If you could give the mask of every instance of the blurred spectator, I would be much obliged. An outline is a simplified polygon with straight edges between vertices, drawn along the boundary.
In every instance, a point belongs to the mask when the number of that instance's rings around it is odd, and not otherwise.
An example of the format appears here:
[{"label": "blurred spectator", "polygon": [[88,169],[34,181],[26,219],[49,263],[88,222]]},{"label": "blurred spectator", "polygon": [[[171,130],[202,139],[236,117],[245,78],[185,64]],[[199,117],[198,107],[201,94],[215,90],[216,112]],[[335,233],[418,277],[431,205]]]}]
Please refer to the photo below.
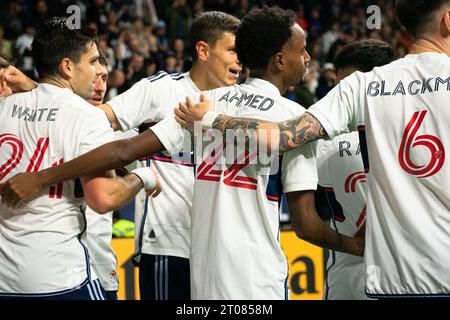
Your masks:
[{"label": "blurred spectator", "polygon": [[116,12],[117,11],[108,11],[106,16],[107,18],[106,28],[106,32],[108,35],[110,39],[115,39],[119,36],[120,30],[118,16]]},{"label": "blurred spectator", "polygon": [[12,40],[17,38],[24,31],[22,22],[25,18],[21,5],[16,1],[11,1],[2,4],[2,9],[0,12],[0,24],[4,27],[5,37]]},{"label": "blurred spectator", "polygon": [[325,62],[334,62],[337,52],[348,43],[348,42],[342,39],[337,39],[332,45],[328,53],[325,57]]},{"label": "blurred spectator", "polygon": [[[146,28],[142,19],[140,18],[134,18],[130,29],[134,36],[134,39],[132,40],[131,47],[132,51],[137,51],[141,53],[145,58],[149,57],[151,48],[154,44],[150,43],[148,37],[148,32],[146,32]],[[134,42],[137,41],[137,47],[134,47]]]},{"label": "blurred spectator", "polygon": [[322,51],[324,55],[328,55],[330,49],[333,44],[339,39],[340,33],[340,27],[338,23],[339,22],[332,22],[329,29],[323,34],[322,39]]},{"label": "blurred spectator", "polygon": [[177,66],[181,68],[182,72],[190,69],[190,65],[192,64],[192,60],[189,57],[185,52],[185,45],[183,40],[178,38],[179,39],[175,39],[172,47],[173,51],[173,53],[177,61]]},{"label": "blurred spectator", "polygon": [[318,86],[316,90],[316,95],[318,99],[320,99],[324,97],[335,85],[336,75],[336,71],[334,65],[331,63],[325,63],[322,69],[322,71],[318,81]]},{"label": "blurred spectator", "polygon": [[104,30],[106,29],[108,21],[107,18],[107,12],[106,7],[105,0],[91,0],[91,4],[88,8],[86,13],[87,15],[87,19],[90,23],[92,21],[96,22],[99,27],[99,29]]},{"label": "blurred spectator", "polygon": [[119,69],[123,69],[123,61],[131,57],[132,55],[132,51],[130,47],[129,46],[130,41],[133,36],[129,28],[123,28],[120,32],[115,42],[115,56],[117,60],[117,66]]},{"label": "blurred spectator", "polygon": [[204,0],[194,0],[193,9],[193,17],[195,17],[199,14],[205,11],[204,6]]},{"label": "blurred spectator", "polygon": [[301,4],[297,6],[296,15],[297,20],[296,21],[302,28],[303,30],[308,31],[309,24],[305,16],[304,6]]},{"label": "blurred spectator", "polygon": [[106,101],[108,101],[119,94],[119,88],[121,88],[125,83],[125,75],[123,71],[118,69],[114,69],[109,75],[107,87],[108,87],[107,96]]},{"label": "blurred spectator", "polygon": [[183,65],[182,63],[180,64],[176,57],[175,53],[171,51],[169,51],[165,58],[163,70],[167,72],[168,73],[181,73],[183,70]]},{"label": "blurred spectator", "polygon": [[130,88],[132,85],[146,76],[146,71],[144,67],[144,56],[138,52],[134,52],[130,58],[124,61],[125,77],[125,82],[123,86],[119,88],[119,93],[123,92]]},{"label": "blurred spectator", "polygon": [[2,26],[0,24],[0,55],[4,57],[6,59],[10,61],[13,55],[13,45],[12,41],[9,40],[4,38],[4,30]]},{"label": "blurred spectator", "polygon": [[248,13],[250,9],[250,4],[248,0],[233,0],[229,2],[229,10],[228,8],[229,13],[239,18],[240,19]]},{"label": "blurred spectator", "polygon": [[149,77],[154,75],[155,74],[156,74],[157,65],[155,60],[154,60],[150,58],[145,60],[145,70],[146,72],[145,77]]},{"label": "blurred spectator", "polygon": [[169,14],[167,15],[170,22],[169,35],[171,39],[179,38],[184,39],[188,39],[188,30],[190,30],[190,26],[192,22],[192,11],[186,3],[186,0],[174,0],[172,7]]},{"label": "blurred spectator", "polygon": [[316,5],[312,10],[309,19],[308,18],[309,24],[309,31],[308,35],[312,37],[313,38],[318,38],[319,36],[322,32],[322,22],[320,18],[320,9],[319,11],[320,6]]},{"label": "blurred spectator", "polygon": [[157,41],[158,48],[159,52],[166,52],[169,48],[169,41],[167,36],[166,35],[166,24],[163,20],[159,20],[156,24],[154,28],[154,31]]},{"label": "blurred spectator", "polygon": [[159,20],[156,7],[154,1],[152,0],[135,0],[134,3],[130,9],[130,10],[135,18],[137,18],[145,20],[152,24],[154,24]]},{"label": "blurred spectator", "polygon": [[116,61],[114,51],[111,47],[109,47],[106,37],[107,36],[101,36],[99,37],[98,48],[99,52],[101,52],[104,56],[107,62],[106,65],[109,73],[111,72],[116,64]]},{"label": "blurred spectator", "polygon": [[26,25],[25,29],[25,33],[22,34],[17,38],[15,46],[17,51],[19,55],[23,55],[27,49],[31,51],[31,45],[33,41],[35,30],[34,25],[30,24],[32,23]]},{"label": "blurred spectator", "polygon": [[45,0],[37,0],[34,9],[34,13],[29,18],[31,23],[32,22],[35,26],[39,25],[44,22],[51,17],[48,12],[48,8],[47,3]]},{"label": "blurred spectator", "polygon": [[299,86],[296,87],[294,91],[295,97],[295,101],[302,106],[307,109],[318,100],[315,94],[316,89],[318,85],[319,71],[319,65],[317,61],[312,60],[309,64],[308,68]]}]

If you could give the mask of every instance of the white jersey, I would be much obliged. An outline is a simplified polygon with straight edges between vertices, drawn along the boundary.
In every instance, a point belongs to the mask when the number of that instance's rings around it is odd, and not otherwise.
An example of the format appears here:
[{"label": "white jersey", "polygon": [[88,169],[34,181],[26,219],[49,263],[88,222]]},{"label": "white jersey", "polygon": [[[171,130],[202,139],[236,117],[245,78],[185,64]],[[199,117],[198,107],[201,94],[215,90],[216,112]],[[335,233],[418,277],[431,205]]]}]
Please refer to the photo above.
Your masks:
[{"label": "white jersey", "polygon": [[365,124],[369,161],[369,171],[367,175],[367,223],[365,256],[366,272],[366,292],[370,295],[450,295],[450,251],[450,189],[448,185],[450,178],[450,162],[444,160],[450,149],[450,109],[447,104],[450,99],[450,58],[444,54],[424,53],[416,55],[410,55],[365,74],[357,72],[346,78],[323,99],[309,109],[319,120],[330,137],[349,130],[356,130],[358,126]]},{"label": "white jersey", "polygon": [[[196,163],[196,178],[193,199],[190,266],[191,274],[191,298],[196,299],[288,299],[286,284],[288,273],[287,261],[279,243],[279,228],[280,172],[270,175],[270,165],[262,165],[262,152],[256,157],[256,152],[239,151],[235,154],[236,162],[223,161],[233,148],[227,145],[223,149],[222,138],[206,144],[206,148],[201,151],[205,154]],[[208,93],[217,111],[228,115],[282,121],[304,113],[305,109],[293,102],[281,96],[279,91],[272,83],[259,79],[249,79],[245,84],[213,90]],[[169,152],[174,153],[179,152],[180,142],[177,138],[173,119],[168,119],[151,128]],[[316,189],[317,178],[309,179],[309,174],[316,165],[311,148],[305,148],[304,151],[309,150],[312,161],[310,168],[305,165],[302,179],[313,182],[303,188]],[[212,132],[208,130],[205,134],[205,143]]]},{"label": "white jersey", "polygon": [[99,214],[87,206],[85,209],[86,223],[87,223],[85,231],[81,238],[88,247],[91,266],[99,278],[101,284],[105,291],[118,291],[117,263],[117,258],[115,252],[111,247],[113,218],[113,211],[103,214]]},{"label": "white jersey", "polygon": [[[117,273],[117,257],[115,252],[111,246],[113,223],[113,211],[108,212],[103,214],[99,214],[94,211],[90,207],[86,206],[85,213],[87,225],[84,233],[83,233],[81,238],[88,247],[91,266],[97,275],[102,286],[107,291],[118,291],[119,283]],[[127,138],[134,136],[138,133],[132,130],[127,132],[115,131],[115,140]]]},{"label": "white jersey", "polygon": [[[63,293],[78,287],[89,278],[96,279],[90,272],[87,250],[78,238],[85,227],[85,219],[81,211],[82,198],[77,198],[74,193],[74,181],[68,181],[44,189],[40,196],[17,209],[9,209],[0,203],[0,294],[32,294]],[[113,134],[104,112],[93,107],[70,90],[61,88],[48,84],[39,84],[37,88],[29,92],[13,95],[0,101],[0,118],[2,122],[0,129],[0,183],[20,172],[34,172],[66,162],[112,140]]]},{"label": "white jersey", "polygon": [[[339,135],[332,140],[318,140],[316,150],[319,184],[326,192],[328,203],[332,212],[332,218],[329,225],[342,234],[353,237],[358,230],[364,226],[366,209],[365,187],[366,177],[363,164],[359,139],[357,132]],[[327,276],[325,282],[324,298],[331,300],[342,300],[367,299],[365,292],[365,281],[364,258],[330,249],[327,264]]]},{"label": "white jersey", "polygon": [[[155,198],[149,197],[147,208],[141,218],[135,219],[137,234],[135,246],[136,252],[155,255],[165,255],[189,258],[190,232],[191,219],[190,214],[192,203],[194,176],[194,166],[190,152],[169,157],[163,153],[151,154],[151,165],[157,169],[162,187],[161,193]],[[173,109],[178,106],[179,101],[184,100],[186,96],[198,96],[200,91],[191,79],[189,73],[177,74],[168,74],[163,71],[154,76],[142,80],[125,92],[108,102],[119,121],[123,130],[135,128],[144,122],[152,123],[160,121],[168,116],[173,117]],[[142,204],[137,203],[136,213],[141,213]],[[142,192],[136,201],[146,199]],[[140,165],[146,167],[146,159],[142,159]]]}]

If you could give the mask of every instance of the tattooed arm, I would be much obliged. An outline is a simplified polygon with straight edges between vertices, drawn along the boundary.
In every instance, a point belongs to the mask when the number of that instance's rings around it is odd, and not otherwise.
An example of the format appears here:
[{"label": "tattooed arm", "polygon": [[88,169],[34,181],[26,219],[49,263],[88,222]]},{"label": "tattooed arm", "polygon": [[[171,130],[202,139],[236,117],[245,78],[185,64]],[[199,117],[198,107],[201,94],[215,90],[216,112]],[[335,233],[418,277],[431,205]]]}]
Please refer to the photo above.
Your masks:
[{"label": "tattooed arm", "polygon": [[[175,119],[182,127],[194,130],[194,122],[201,122],[204,128],[213,128],[222,132],[226,138],[226,131],[231,130],[235,131],[240,130],[245,133],[246,140],[257,139],[258,146],[264,145],[271,150],[278,149],[281,153],[298,147],[309,142],[325,137],[326,133],[320,122],[311,114],[307,112],[297,118],[279,123],[276,123],[257,119],[233,117],[208,111],[213,109],[210,101],[203,93],[200,97],[200,102],[196,104],[187,96],[186,102],[179,102],[179,108],[175,109]],[[208,119],[205,124],[204,119]],[[209,112],[211,117],[207,116]]]},{"label": "tattooed arm", "polygon": [[307,112],[298,118],[279,123],[275,123],[266,121],[248,118],[239,118],[227,116],[222,114],[216,117],[213,122],[212,127],[223,132],[227,130],[243,130],[249,139],[253,138],[257,139],[258,145],[265,144],[269,149],[273,149],[278,146],[280,152],[285,152],[303,145],[307,143],[324,137],[326,133],[319,121],[311,114]]}]

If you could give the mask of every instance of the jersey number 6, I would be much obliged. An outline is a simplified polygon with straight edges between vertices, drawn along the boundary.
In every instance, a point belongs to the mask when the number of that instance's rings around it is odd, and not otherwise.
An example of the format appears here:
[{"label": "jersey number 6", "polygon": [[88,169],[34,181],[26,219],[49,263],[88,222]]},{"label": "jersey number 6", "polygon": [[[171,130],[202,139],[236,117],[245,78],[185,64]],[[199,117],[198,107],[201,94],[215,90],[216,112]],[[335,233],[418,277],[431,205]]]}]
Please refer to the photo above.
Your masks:
[{"label": "jersey number 6", "polygon": [[[427,110],[422,110],[414,113],[405,129],[398,155],[398,159],[403,170],[412,175],[422,178],[429,177],[437,173],[442,168],[445,158],[445,151],[442,143],[437,137],[430,135],[416,135],[427,113]],[[411,157],[412,149],[419,146],[428,148],[430,154],[430,158],[428,164],[417,164],[412,161]]]}]

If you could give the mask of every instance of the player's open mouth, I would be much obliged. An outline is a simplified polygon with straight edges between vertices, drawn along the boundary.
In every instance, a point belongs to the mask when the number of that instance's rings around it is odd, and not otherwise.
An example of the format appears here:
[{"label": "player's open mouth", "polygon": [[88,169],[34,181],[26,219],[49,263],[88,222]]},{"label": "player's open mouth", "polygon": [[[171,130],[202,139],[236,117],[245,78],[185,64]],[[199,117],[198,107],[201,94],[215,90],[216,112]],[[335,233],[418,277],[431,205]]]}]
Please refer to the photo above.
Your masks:
[{"label": "player's open mouth", "polygon": [[233,78],[234,77],[236,80],[239,76],[239,73],[241,69],[239,68],[233,68],[229,69],[229,71]]},{"label": "player's open mouth", "polygon": [[97,105],[102,103],[102,99],[100,98],[93,98],[89,99],[89,102],[94,105]]}]

